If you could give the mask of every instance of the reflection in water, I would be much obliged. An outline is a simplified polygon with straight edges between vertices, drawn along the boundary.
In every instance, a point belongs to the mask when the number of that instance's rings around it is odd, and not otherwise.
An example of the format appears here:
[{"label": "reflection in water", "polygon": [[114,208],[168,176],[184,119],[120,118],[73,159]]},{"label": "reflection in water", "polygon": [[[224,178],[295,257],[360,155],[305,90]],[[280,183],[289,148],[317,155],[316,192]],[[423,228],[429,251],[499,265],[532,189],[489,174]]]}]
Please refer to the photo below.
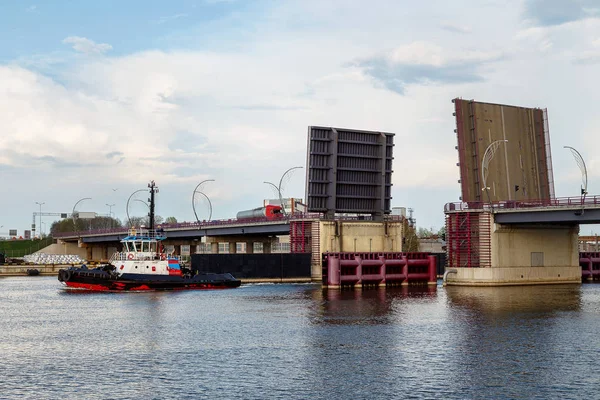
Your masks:
[{"label": "reflection in water", "polygon": [[[435,286],[405,287],[346,291],[332,290],[313,290],[314,309],[309,318],[311,324],[306,330],[309,345],[305,355],[303,367],[309,374],[308,379],[317,393],[333,393],[344,394],[339,398],[403,398],[409,393],[427,392],[423,387],[431,373],[431,366],[427,358],[435,359],[435,344],[429,345],[427,330],[435,327],[437,316],[437,291]],[[424,306],[420,316],[415,313],[414,307],[419,304]]]},{"label": "reflection in water", "polygon": [[246,285],[231,291],[122,293],[65,293],[54,278],[3,279],[0,294],[0,355],[0,398],[216,398],[239,399],[268,398],[294,399],[399,398],[591,398],[600,389],[596,371],[600,355],[597,337],[600,330],[600,285],[508,287],[502,288],[431,287],[324,291],[317,285]]},{"label": "reflection in water", "polygon": [[436,298],[437,287],[432,285],[427,286],[404,286],[392,288],[380,288],[357,290],[312,290],[312,297],[320,306],[314,311],[311,321],[317,323],[350,325],[357,324],[379,324],[393,322],[397,317],[395,306],[399,303],[413,299]]},{"label": "reflection in water", "polygon": [[462,307],[472,309],[496,316],[503,314],[512,314],[516,312],[527,312],[578,311],[581,305],[581,287],[577,285],[542,285],[538,286],[479,287],[449,286],[445,288],[449,307]]},{"label": "reflection in water", "polygon": [[580,285],[557,285],[553,286],[475,287],[446,287],[447,303],[451,310],[453,318],[447,322],[447,332],[453,336],[454,355],[451,359],[452,365],[448,372],[452,379],[468,390],[488,393],[493,398],[502,397],[517,398],[523,387],[532,387],[531,394],[545,398],[556,396],[564,390],[565,395],[573,390],[565,383],[565,378],[585,375],[585,369],[574,360],[581,359],[576,349],[582,345],[578,330],[572,322],[572,316],[580,310],[582,299]]}]

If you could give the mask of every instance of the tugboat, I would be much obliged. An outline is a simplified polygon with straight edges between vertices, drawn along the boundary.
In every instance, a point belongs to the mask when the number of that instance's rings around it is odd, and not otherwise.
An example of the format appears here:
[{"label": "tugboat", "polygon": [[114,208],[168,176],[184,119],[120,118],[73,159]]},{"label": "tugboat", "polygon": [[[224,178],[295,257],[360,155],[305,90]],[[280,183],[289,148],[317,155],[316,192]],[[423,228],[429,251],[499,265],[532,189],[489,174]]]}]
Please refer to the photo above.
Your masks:
[{"label": "tugboat", "polygon": [[197,272],[181,266],[180,257],[166,253],[161,241],[167,238],[163,231],[154,229],[154,196],[158,189],[152,180],[149,185],[150,197],[150,219],[149,228],[140,230],[130,229],[128,236],[121,240],[123,251],[113,254],[107,265],[89,270],[85,265],[59,270],[58,279],[68,287],[99,291],[177,290],[222,289],[239,287],[241,282],[228,273],[221,274]]}]

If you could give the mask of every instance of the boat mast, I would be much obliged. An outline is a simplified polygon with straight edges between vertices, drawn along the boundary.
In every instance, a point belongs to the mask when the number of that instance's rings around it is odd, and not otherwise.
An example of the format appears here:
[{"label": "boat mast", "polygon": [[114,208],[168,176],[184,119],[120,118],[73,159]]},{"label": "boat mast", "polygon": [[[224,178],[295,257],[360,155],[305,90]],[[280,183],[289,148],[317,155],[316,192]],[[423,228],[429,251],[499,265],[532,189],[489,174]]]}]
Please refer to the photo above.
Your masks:
[{"label": "boat mast", "polygon": [[149,203],[150,201],[149,214],[149,231],[152,232],[154,231],[154,222],[155,206],[154,202],[155,192],[158,192],[158,188],[156,186],[154,181],[153,180],[148,184],[148,188],[150,188],[150,196]]}]

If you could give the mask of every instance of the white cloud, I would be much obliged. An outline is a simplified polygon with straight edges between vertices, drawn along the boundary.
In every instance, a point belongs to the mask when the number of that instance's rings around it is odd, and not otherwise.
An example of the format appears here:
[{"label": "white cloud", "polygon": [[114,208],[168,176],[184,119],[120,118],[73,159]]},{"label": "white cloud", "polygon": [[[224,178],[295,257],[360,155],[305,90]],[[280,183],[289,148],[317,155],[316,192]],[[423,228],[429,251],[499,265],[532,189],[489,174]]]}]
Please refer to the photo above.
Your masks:
[{"label": "white cloud", "polygon": [[450,32],[464,34],[468,34],[472,32],[472,29],[468,26],[464,25],[460,25],[452,23],[445,23],[440,26],[441,28],[442,29]]},{"label": "white cloud", "polygon": [[[595,89],[600,83],[593,66],[572,64],[578,55],[594,50],[589,38],[598,38],[596,24],[587,20],[517,33],[521,27],[518,9],[499,4],[495,10],[459,7],[453,4],[439,11],[444,20],[434,21],[426,7],[407,8],[392,0],[367,9],[345,2],[280,2],[255,26],[243,28],[243,37],[230,39],[235,45],[216,51],[147,51],[113,57],[71,57],[68,62],[51,62],[41,70],[33,65],[0,65],[0,112],[3,130],[0,146],[0,168],[6,186],[16,188],[20,198],[47,202],[49,210],[62,211],[81,197],[93,197],[100,207],[120,200],[102,198],[117,186],[125,196],[154,178],[161,187],[160,213],[192,220],[189,198],[196,183],[206,178],[216,179],[207,190],[213,203],[215,218],[232,217],[236,211],[260,205],[263,198],[273,195],[263,181],[277,181],[284,170],[306,162],[306,129],[309,124],[395,132],[393,205],[415,206],[417,219],[426,226],[443,224],[442,204],[459,199],[458,173],[451,99],[458,96],[485,101],[549,108],[552,140],[559,150],[564,143],[579,148],[599,148],[595,107],[599,99]],[[447,20],[456,20],[449,12],[461,8],[479,35],[441,35],[439,27]],[[374,73],[355,61],[375,59],[388,69],[390,82],[403,77],[402,96],[377,82]],[[82,53],[103,54],[111,48],[84,38],[68,38],[64,41]],[[553,153],[557,183],[572,160],[557,150]],[[304,178],[300,172],[288,186],[287,196],[304,197]],[[433,209],[419,209],[424,191],[436,190]],[[223,32],[213,24],[203,40],[219,39]],[[5,210],[21,206],[17,200],[2,198],[0,204]],[[599,161],[590,159],[590,189],[593,183]],[[545,40],[553,44],[552,52],[540,52]],[[560,195],[569,194],[567,186],[556,185]],[[496,16],[481,24],[476,22],[492,14]]]},{"label": "white cloud", "polygon": [[585,51],[575,57],[574,60],[576,63],[583,64],[596,64],[600,63],[600,50],[588,50],[590,51]]},{"label": "white cloud", "polygon": [[87,38],[83,37],[74,36],[70,36],[66,38],[61,41],[66,44],[71,44],[73,49],[77,51],[82,53],[95,55],[102,54],[112,49],[112,47],[110,44],[102,43],[97,43]]},{"label": "white cloud", "polygon": [[452,51],[430,42],[418,41],[406,45],[400,46],[388,53],[387,57],[391,62],[401,64],[429,65],[438,67],[451,64],[474,63],[479,63],[497,60],[503,56],[502,52],[497,50],[493,51],[489,51],[462,49],[459,51]]}]

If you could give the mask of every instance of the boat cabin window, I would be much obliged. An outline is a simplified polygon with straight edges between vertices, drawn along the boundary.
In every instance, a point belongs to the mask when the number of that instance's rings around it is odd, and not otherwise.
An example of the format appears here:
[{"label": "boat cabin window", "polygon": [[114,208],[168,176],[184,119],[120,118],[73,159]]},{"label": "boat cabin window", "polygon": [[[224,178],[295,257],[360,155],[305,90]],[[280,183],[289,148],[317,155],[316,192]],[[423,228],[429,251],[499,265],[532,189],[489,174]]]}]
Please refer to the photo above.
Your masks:
[{"label": "boat cabin window", "polygon": [[126,242],[125,244],[127,248],[127,251],[132,252],[136,251],[135,249],[134,242]]},{"label": "boat cabin window", "polygon": [[157,250],[157,242],[150,242],[150,251],[152,252],[156,252]]},{"label": "boat cabin window", "polygon": [[146,241],[143,241],[142,244],[142,252],[149,252],[150,250],[150,242]]}]

